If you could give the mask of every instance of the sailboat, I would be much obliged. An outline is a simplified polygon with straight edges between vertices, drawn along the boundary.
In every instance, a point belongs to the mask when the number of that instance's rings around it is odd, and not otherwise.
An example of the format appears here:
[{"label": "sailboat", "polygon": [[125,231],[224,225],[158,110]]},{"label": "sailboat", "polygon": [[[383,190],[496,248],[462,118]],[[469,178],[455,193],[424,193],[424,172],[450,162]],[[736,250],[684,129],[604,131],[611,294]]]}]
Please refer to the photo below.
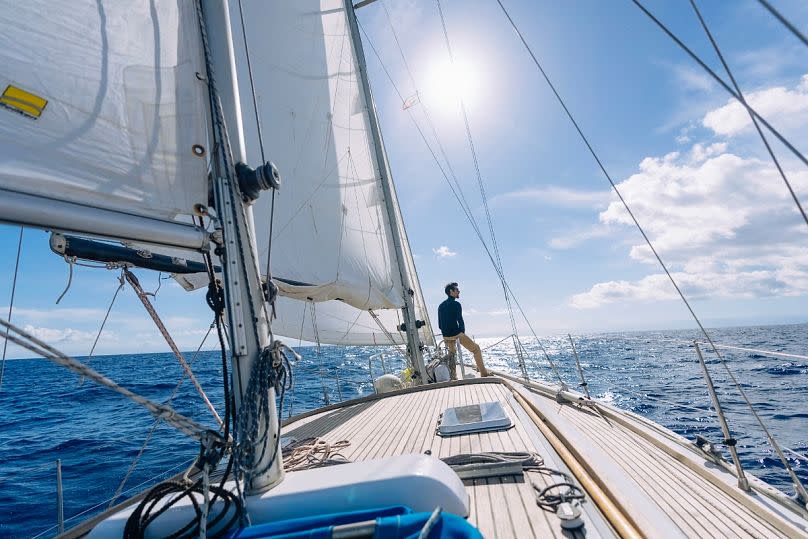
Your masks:
[{"label": "sailboat", "polygon": [[[118,5],[89,2],[64,6],[34,1],[16,7],[0,40],[3,59],[0,135],[5,159],[0,165],[0,220],[54,231],[50,248],[69,261],[91,260],[125,272],[133,287],[132,268],[168,271],[187,289],[205,288],[223,341],[225,404],[221,427],[212,429],[118,385],[6,320],[0,320],[9,340],[128,397],[200,443],[200,454],[192,469],[69,530],[64,537],[228,536],[233,537],[808,537],[807,498],[793,499],[743,471],[729,429],[724,433],[731,460],[711,440],[690,441],[642,417],[596,401],[569,387],[502,373],[435,382],[434,338],[402,219],[367,76],[363,48],[351,1],[249,2],[201,1]],[[333,404],[281,420],[279,412],[293,372],[294,351],[279,336],[326,344],[377,344],[404,349],[408,367],[400,388],[382,387],[373,395]],[[100,33],[86,33],[86,20],[100,21]],[[56,54],[74,61],[47,62]]]}]

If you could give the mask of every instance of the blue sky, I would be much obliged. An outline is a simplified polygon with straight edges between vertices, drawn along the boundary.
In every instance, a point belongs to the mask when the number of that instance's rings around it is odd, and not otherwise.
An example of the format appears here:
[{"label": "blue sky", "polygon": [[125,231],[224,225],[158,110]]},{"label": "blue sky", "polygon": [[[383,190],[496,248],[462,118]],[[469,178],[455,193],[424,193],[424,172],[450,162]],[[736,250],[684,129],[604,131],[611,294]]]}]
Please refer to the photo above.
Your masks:
[{"label": "blue sky", "polygon": [[[808,321],[808,232],[742,109],[728,103],[728,97],[628,0],[527,1],[503,0],[684,290],[708,326]],[[608,189],[608,185],[493,0],[442,0],[449,36],[463,73],[468,114],[507,277],[538,334],[694,326]],[[499,283],[484,252],[414,127],[412,117],[426,129],[423,104],[405,111],[368,43],[364,45],[388,153],[423,290],[434,317],[445,281],[460,281],[469,334],[480,336],[506,335],[510,330]],[[484,224],[484,214],[458,107],[445,97],[447,53],[434,1],[382,0],[359,10],[359,20],[405,98],[419,91],[478,221]],[[726,2],[700,1],[702,11],[751,103],[804,151],[808,122],[808,50],[754,0]],[[103,270],[77,268],[70,291],[58,307],[53,304],[67,282],[67,265],[48,251],[46,232],[26,229],[14,319],[71,353],[86,354],[117,285],[117,275]],[[128,287],[117,301],[98,353],[166,350]],[[171,281],[164,281],[155,303],[183,349],[195,348],[208,328],[210,313],[200,294],[187,294]],[[687,2],[647,1],[649,7],[717,70],[721,67]],[[6,316],[18,229],[0,225],[0,306]],[[775,149],[804,204],[808,204],[808,173],[777,143]],[[808,26],[808,4],[796,0],[773,3],[804,31]],[[391,32],[383,6],[387,6],[415,81],[411,84]],[[142,273],[144,287],[157,288],[157,274]]]}]

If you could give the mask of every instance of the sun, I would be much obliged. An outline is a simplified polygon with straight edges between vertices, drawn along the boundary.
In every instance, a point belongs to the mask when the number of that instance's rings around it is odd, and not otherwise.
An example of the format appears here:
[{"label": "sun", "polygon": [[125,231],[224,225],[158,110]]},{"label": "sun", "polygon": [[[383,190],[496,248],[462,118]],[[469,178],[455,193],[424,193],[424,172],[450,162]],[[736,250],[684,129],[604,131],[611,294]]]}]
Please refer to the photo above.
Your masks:
[{"label": "sun", "polygon": [[443,110],[457,107],[461,99],[466,106],[472,105],[478,95],[479,82],[476,71],[472,65],[456,57],[454,63],[447,61],[434,63],[428,72],[422,97],[429,105]]}]

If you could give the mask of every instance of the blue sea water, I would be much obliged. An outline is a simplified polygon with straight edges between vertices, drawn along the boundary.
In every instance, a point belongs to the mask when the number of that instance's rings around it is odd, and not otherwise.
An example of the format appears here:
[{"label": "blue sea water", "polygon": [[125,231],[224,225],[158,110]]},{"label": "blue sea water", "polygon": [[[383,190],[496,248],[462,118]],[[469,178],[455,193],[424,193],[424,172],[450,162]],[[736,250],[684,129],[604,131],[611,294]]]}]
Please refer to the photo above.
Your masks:
[{"label": "blue sea water", "polygon": [[[126,497],[186,468],[197,454],[197,444],[165,424],[156,424],[146,410],[41,358],[7,361],[0,397],[0,537],[51,537],[56,533],[56,458],[62,462],[65,516],[69,527],[105,508],[147,440],[142,456],[123,487]],[[576,335],[574,339],[592,396],[648,417],[692,440],[699,433],[714,441],[722,440],[691,341],[697,335],[690,331]],[[808,360],[770,357],[758,353],[725,351],[728,364],[779,443],[800,455],[808,455]],[[301,347],[302,360],[294,366],[295,390],[287,395],[283,416],[373,392],[367,358],[381,349],[373,347],[321,348]],[[707,353],[708,364],[747,471],[792,494],[791,481],[717,359]],[[126,387],[155,401],[164,401],[172,395],[183,372],[171,353],[94,357],[88,364]],[[717,342],[794,354],[808,355],[808,324],[720,329],[710,331]],[[217,408],[222,410],[221,363],[219,352],[201,352],[193,361],[193,371]],[[541,342],[570,387],[579,382],[567,336],[545,338]],[[178,411],[213,426],[212,417],[187,379],[171,403]],[[498,339],[480,339],[487,366],[517,373],[511,340],[494,345]],[[553,381],[538,344],[527,340],[529,376]],[[786,452],[801,481],[808,482],[808,463],[792,452]]]}]

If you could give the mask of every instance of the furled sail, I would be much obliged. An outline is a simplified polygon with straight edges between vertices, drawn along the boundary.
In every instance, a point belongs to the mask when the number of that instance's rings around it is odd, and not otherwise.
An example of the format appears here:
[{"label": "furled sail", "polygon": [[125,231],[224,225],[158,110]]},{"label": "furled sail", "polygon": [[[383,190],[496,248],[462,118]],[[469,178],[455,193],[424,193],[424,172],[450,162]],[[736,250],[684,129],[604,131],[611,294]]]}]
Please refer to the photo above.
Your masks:
[{"label": "furled sail", "polygon": [[[248,163],[255,165],[270,159],[278,166],[283,184],[275,196],[271,265],[282,295],[295,301],[283,300],[279,305],[279,319],[272,326],[280,334],[312,341],[351,344],[389,343],[390,339],[367,311],[373,309],[380,313],[397,342],[402,338],[395,329],[397,313],[382,315],[383,310],[404,307],[404,291],[383,190],[381,173],[370,129],[369,100],[362,88],[356,51],[342,0],[231,1],[231,16]],[[272,197],[264,196],[255,204],[254,215],[259,252],[265,271]],[[413,270],[409,274],[418,298],[421,293]],[[432,342],[428,323],[423,341]],[[428,320],[421,304],[416,316]],[[410,261],[402,261],[410,271]],[[399,231],[406,244],[406,233]]]},{"label": "furled sail", "polygon": [[[177,0],[142,2],[105,2],[93,0],[54,2],[48,0],[0,1],[0,104],[0,200],[51,200],[59,209],[72,208],[74,220],[81,221],[81,214],[99,210],[169,221],[193,213],[194,205],[208,203],[207,157],[208,119],[204,61],[194,3]],[[60,227],[59,217],[47,208],[24,224]]]}]

